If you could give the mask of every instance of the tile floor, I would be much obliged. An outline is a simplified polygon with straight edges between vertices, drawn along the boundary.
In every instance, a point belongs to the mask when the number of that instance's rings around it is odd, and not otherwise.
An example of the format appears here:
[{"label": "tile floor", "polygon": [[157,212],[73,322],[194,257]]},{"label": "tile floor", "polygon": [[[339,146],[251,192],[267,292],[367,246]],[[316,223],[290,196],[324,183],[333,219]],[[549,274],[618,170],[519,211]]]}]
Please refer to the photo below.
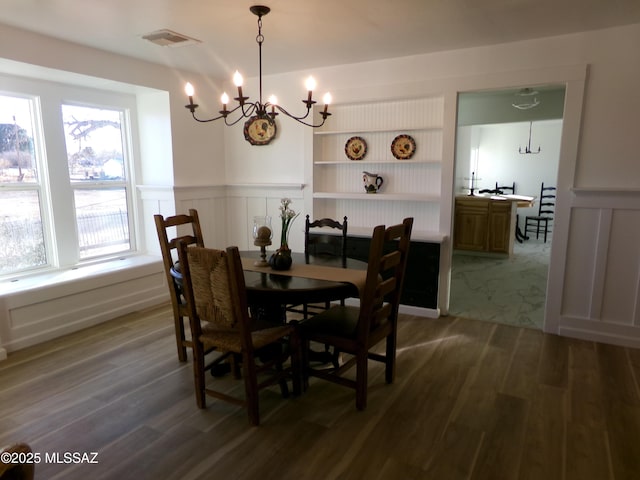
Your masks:
[{"label": "tile floor", "polygon": [[541,329],[543,324],[546,289],[551,241],[549,237],[546,242],[533,238],[521,244],[516,242],[513,256],[509,258],[501,258],[454,253],[452,263],[452,270],[449,311],[451,315],[487,321]]}]

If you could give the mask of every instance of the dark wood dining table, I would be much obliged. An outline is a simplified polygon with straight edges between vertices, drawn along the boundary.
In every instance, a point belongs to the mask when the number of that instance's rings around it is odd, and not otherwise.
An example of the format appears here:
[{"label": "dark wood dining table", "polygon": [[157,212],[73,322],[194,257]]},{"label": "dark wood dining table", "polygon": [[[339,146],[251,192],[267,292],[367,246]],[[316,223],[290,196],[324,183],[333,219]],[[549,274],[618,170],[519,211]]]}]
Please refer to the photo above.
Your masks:
[{"label": "dark wood dining table", "polygon": [[[359,297],[359,290],[357,285],[344,280],[347,278],[366,277],[367,262],[348,258],[344,264],[341,258],[309,255],[292,252],[293,264],[340,268],[359,271],[354,273],[345,271],[345,275],[331,275],[341,280],[331,280],[315,278],[308,276],[291,275],[295,268],[288,272],[280,272],[267,267],[256,268],[251,264],[260,259],[260,251],[241,251],[240,255],[242,259],[248,302],[252,318],[256,325],[264,325],[276,323],[286,323],[286,306],[307,303],[321,303],[353,297]],[[308,353],[312,359],[323,363],[331,361],[332,357],[325,352],[316,352],[312,350]],[[170,271],[175,281],[180,285],[182,280],[178,261]],[[229,365],[225,363],[219,370],[211,372],[215,376],[223,375],[229,372]],[[244,268],[245,262],[249,268]]]},{"label": "dark wood dining table", "polygon": [[[359,296],[358,288],[354,284],[347,281],[320,279],[293,275],[289,272],[281,272],[267,268],[256,271],[245,268],[244,271],[248,302],[254,316],[258,319],[273,319],[278,318],[285,321],[285,305],[292,305],[330,301]],[[348,258],[345,265],[340,258],[321,256],[315,256],[292,252],[293,264],[317,265],[324,267],[344,268],[361,271],[366,271],[367,263],[362,261]],[[240,251],[242,259],[260,259],[260,251]]]},{"label": "dark wood dining table", "polygon": [[[256,320],[275,321],[286,321],[285,305],[292,305],[330,301],[359,296],[358,286],[347,281],[322,279],[293,275],[289,272],[280,272],[267,267],[257,270],[244,268],[245,281],[249,306]],[[316,265],[326,267],[345,268],[364,272],[367,268],[367,263],[362,261],[348,258],[345,265],[340,258],[321,256],[316,256],[293,252],[293,264]],[[260,251],[240,251],[242,259],[260,260]],[[182,282],[178,264],[171,272],[177,282]]]},{"label": "dark wood dining table", "polygon": [[[346,281],[330,280],[291,275],[287,272],[280,272],[267,267],[262,271],[254,271],[245,268],[244,273],[249,305],[282,305],[331,301],[351,297],[358,297],[358,290],[355,285]],[[353,259],[348,259],[345,266],[340,258],[308,255],[292,252],[293,263],[315,265],[326,267],[344,268],[365,271],[368,263]],[[260,251],[241,251],[241,258],[259,259]]]}]

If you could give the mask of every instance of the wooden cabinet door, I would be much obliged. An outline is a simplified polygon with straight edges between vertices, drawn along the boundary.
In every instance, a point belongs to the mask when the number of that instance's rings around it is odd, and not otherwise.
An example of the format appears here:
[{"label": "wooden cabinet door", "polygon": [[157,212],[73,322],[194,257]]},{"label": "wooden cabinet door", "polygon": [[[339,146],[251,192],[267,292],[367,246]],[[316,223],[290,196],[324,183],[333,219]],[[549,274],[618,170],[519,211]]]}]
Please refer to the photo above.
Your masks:
[{"label": "wooden cabinet door", "polygon": [[488,235],[489,202],[475,199],[470,201],[460,200],[456,200],[454,223],[454,249],[478,251],[486,251],[488,247],[487,243]]},{"label": "wooden cabinet door", "polygon": [[512,202],[491,202],[489,210],[488,237],[488,252],[509,253],[510,249],[511,233],[511,216]]}]

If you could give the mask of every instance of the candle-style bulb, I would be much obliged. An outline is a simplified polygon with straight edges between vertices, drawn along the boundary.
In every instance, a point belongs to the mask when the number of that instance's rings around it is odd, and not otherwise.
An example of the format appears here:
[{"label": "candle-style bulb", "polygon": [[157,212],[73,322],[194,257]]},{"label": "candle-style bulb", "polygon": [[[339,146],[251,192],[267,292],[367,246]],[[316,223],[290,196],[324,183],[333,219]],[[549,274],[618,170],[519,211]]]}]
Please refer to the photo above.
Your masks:
[{"label": "candle-style bulb", "polygon": [[317,84],[315,80],[312,76],[309,76],[306,80],[305,84],[307,91],[312,91],[316,89]]},{"label": "candle-style bulb", "polygon": [[325,113],[326,114],[328,110],[328,106],[330,105],[332,101],[332,97],[330,93],[328,91],[323,97],[324,108],[323,113]]},{"label": "candle-style bulb", "polygon": [[312,99],[313,91],[316,87],[316,83],[315,79],[311,76],[309,76],[306,80],[305,85],[307,89],[308,93],[307,100],[303,100],[303,102],[307,104],[307,109],[310,109],[314,102]]},{"label": "candle-style bulb", "polygon": [[194,88],[192,84],[188,82],[187,82],[185,86],[185,92],[188,97],[188,101],[189,101],[188,105],[184,106],[189,109],[192,114],[194,114],[196,109],[199,106],[193,102]]},{"label": "candle-style bulb", "polygon": [[243,78],[241,74],[236,70],[233,76],[233,81],[235,86],[238,87],[242,87],[243,83]]},{"label": "candle-style bulb", "polygon": [[223,93],[221,96],[221,103],[226,106],[229,102],[229,96],[225,93],[227,92],[223,92]]},{"label": "candle-style bulb", "polygon": [[268,102],[271,106],[271,113],[274,118],[275,116],[275,106],[277,105],[278,101],[277,97],[275,95],[271,95],[268,100]]}]

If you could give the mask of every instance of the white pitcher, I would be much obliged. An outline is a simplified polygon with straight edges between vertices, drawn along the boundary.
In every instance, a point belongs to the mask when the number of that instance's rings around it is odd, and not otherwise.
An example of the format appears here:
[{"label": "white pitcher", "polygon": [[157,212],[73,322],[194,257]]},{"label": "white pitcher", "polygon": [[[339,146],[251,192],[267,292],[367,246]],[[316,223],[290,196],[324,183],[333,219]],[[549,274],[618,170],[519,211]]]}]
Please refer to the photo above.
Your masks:
[{"label": "white pitcher", "polygon": [[380,189],[384,181],[382,177],[377,174],[363,171],[363,177],[364,185],[366,193],[377,193]]}]

